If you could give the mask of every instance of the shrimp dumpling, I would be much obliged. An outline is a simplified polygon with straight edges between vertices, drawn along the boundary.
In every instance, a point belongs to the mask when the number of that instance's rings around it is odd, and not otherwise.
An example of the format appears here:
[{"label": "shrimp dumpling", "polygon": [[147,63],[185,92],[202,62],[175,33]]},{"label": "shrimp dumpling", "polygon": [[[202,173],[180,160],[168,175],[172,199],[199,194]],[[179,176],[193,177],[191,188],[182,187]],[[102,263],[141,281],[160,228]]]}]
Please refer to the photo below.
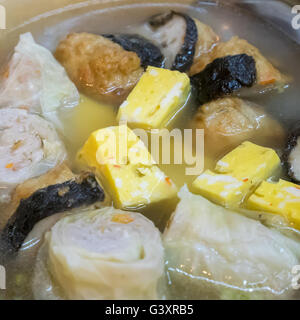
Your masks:
[{"label": "shrimp dumpling", "polygon": [[64,107],[73,107],[79,104],[79,94],[75,86],[69,79],[65,70],[56,60],[48,49],[36,43],[31,33],[20,34],[20,40],[14,50],[14,53],[3,74],[0,80],[0,108],[11,108],[26,107],[30,112],[42,115],[52,121],[53,117],[53,113]]}]

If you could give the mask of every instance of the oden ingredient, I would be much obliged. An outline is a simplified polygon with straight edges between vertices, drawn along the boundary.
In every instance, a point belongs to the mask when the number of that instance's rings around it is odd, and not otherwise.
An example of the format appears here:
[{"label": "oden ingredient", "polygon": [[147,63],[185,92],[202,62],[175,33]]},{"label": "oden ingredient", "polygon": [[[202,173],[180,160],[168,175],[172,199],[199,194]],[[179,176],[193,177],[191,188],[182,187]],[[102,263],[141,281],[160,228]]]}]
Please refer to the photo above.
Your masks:
[{"label": "oden ingredient", "polygon": [[228,150],[235,148],[244,141],[249,140],[256,143],[269,145],[272,140],[272,146],[281,147],[284,145],[285,131],[278,121],[274,119],[259,106],[251,102],[237,98],[229,98],[219,99],[203,105],[198,110],[192,122],[192,126],[200,129],[204,129],[205,139],[205,150],[214,157],[218,157],[224,154]]},{"label": "oden ingredient", "polygon": [[300,229],[300,186],[284,180],[280,180],[279,182],[275,183],[268,182],[264,181],[261,185],[248,200],[247,205],[248,209],[256,210],[278,214],[286,218],[289,223],[293,226],[298,229]]},{"label": "oden ingredient", "polygon": [[31,112],[38,113],[51,120],[53,119],[53,113],[64,107],[75,107],[79,102],[79,94],[75,86],[68,77],[65,70],[55,59],[50,51],[36,43],[30,33],[26,33],[21,35],[11,60],[8,65],[0,82],[0,107],[25,107]]},{"label": "oden ingredient", "polygon": [[1,233],[0,240],[4,247],[5,252],[0,252],[2,257],[18,250],[29,233],[33,228],[36,223],[43,219],[58,213],[61,213],[76,208],[91,205],[104,200],[104,192],[95,179],[94,175],[88,174],[82,174],[82,175],[60,184],[50,185],[36,191],[27,198],[21,201],[17,209],[6,225]]},{"label": "oden ingredient", "polygon": [[257,80],[260,85],[265,85],[276,84],[281,85],[287,82],[286,77],[281,74],[261,53],[257,48],[245,40],[237,37],[233,37],[227,42],[220,42],[212,51],[207,54],[202,56],[198,60],[193,66],[191,72],[193,75],[198,73],[202,71],[205,67],[215,59],[224,57],[230,55],[235,55],[246,54],[253,57],[255,59],[257,74]]},{"label": "oden ingredient", "polygon": [[120,107],[118,114],[118,121],[127,121],[129,126],[143,128],[147,129],[163,127],[184,105],[187,100],[190,93],[190,80],[186,74],[175,71],[151,67],[148,67],[146,71],[136,86],[130,94],[127,99]]},{"label": "oden ingredient", "polygon": [[85,33],[73,33],[68,35],[66,39],[62,40],[56,49],[55,56],[58,60],[65,68],[72,81],[76,84],[77,88],[82,91],[106,102],[118,104],[124,100],[140,78],[144,70],[141,65],[141,60],[135,52],[130,52],[125,50],[119,45],[104,37],[93,34]]},{"label": "oden ingredient", "polygon": [[[47,235],[44,247],[41,249],[35,271],[33,286],[35,298],[40,299],[62,298],[95,300],[120,299],[156,299],[160,297],[158,291],[158,283],[163,274],[164,265],[163,254],[163,248],[159,231],[154,226],[152,222],[139,213],[125,212],[110,207],[95,211],[88,211],[68,216],[60,220]],[[61,294],[53,288],[50,277],[59,285]],[[49,265],[49,274],[45,266]],[[45,289],[51,287],[50,291]]]},{"label": "oden ingredient", "polygon": [[114,200],[114,205],[118,208],[124,209],[142,207],[147,205],[176,197],[177,189],[172,180],[163,173],[156,164],[143,142],[126,125],[122,125],[117,127],[111,127],[99,130],[93,133],[89,138],[78,155],[79,161],[90,168],[94,169],[97,175],[103,179],[104,184]]},{"label": "oden ingredient", "polygon": [[294,266],[299,264],[300,250],[298,242],[290,239],[279,232],[265,227],[259,222],[218,206],[199,196],[191,194],[185,186],[179,193],[181,200],[163,236],[163,241],[166,253],[167,269],[170,285],[170,299],[179,296],[183,299],[258,299],[291,298],[297,293],[292,288],[292,280],[294,276],[291,271]]},{"label": "oden ingredient", "polygon": [[256,145],[249,142],[245,142],[218,161],[214,172],[207,170],[194,181],[193,186],[195,192],[217,203],[227,207],[238,207],[255,189],[264,180],[276,174],[280,167],[280,159],[274,150]]},{"label": "oden ingredient", "polygon": [[1,121],[0,128],[0,202],[9,201],[11,191],[19,184],[28,179],[42,175],[56,166],[65,160],[67,155],[63,144],[57,134],[53,126],[47,121],[36,115],[30,114],[25,110],[21,109],[8,108],[0,109],[0,117]]}]

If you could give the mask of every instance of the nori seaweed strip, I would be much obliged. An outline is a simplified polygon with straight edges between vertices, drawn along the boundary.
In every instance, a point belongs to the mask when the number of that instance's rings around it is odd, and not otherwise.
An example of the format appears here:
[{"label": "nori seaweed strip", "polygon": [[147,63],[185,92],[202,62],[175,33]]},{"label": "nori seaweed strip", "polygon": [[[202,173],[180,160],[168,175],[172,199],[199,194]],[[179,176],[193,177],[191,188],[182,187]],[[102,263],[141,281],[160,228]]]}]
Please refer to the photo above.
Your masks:
[{"label": "nori seaweed strip", "polygon": [[254,58],[245,54],[238,54],[240,55],[228,56],[215,59],[212,63],[208,64],[203,71],[191,77],[191,81],[197,90],[197,96],[199,104],[203,104],[226,95],[228,95],[244,87],[251,87],[256,81],[257,77],[256,64]]},{"label": "nori seaweed strip", "polygon": [[185,14],[180,13],[176,13],[176,14],[181,16],[185,19],[186,23],[186,32],[183,45],[181,48],[180,52],[176,55],[175,60],[171,69],[173,70],[177,70],[181,72],[185,72],[189,71],[193,63],[195,54],[195,50],[198,39],[198,32],[196,24],[194,20],[187,15]]},{"label": "nori seaweed strip", "polygon": [[27,236],[33,228],[35,224],[41,220],[57,213],[64,212],[78,207],[90,205],[99,201],[103,201],[105,197],[104,192],[97,182],[95,178],[92,174],[84,174],[84,175],[61,184],[52,185],[34,192],[31,196],[26,199],[22,199],[17,209],[6,225],[1,234],[0,241],[4,247],[0,251],[0,255],[2,255],[2,250],[4,255],[11,254],[17,251],[22,245]]},{"label": "nori seaweed strip", "polygon": [[171,70],[177,70],[181,72],[187,72],[191,67],[193,63],[195,54],[196,46],[198,39],[198,31],[197,26],[195,22],[191,17],[186,14],[178,12],[172,11],[164,14],[155,15],[149,20],[149,24],[153,27],[158,27],[162,26],[168,22],[172,19],[174,15],[178,15],[184,19],[186,23],[186,30],[183,44],[180,50],[177,54],[173,63]]},{"label": "nori seaweed strip", "polygon": [[300,180],[300,179],[296,177],[294,172],[293,172],[289,157],[294,148],[298,146],[298,139],[300,136],[300,121],[298,121],[292,128],[287,138],[287,142],[281,159],[284,167],[288,176],[290,177],[292,181],[299,184]]},{"label": "nori seaweed strip", "polygon": [[133,34],[120,34],[118,35],[108,34],[103,35],[103,36],[120,45],[125,50],[134,52],[138,55],[141,60],[141,64],[144,68],[148,66],[152,66],[156,67],[163,68],[165,59],[160,49],[145,38],[141,36]]}]

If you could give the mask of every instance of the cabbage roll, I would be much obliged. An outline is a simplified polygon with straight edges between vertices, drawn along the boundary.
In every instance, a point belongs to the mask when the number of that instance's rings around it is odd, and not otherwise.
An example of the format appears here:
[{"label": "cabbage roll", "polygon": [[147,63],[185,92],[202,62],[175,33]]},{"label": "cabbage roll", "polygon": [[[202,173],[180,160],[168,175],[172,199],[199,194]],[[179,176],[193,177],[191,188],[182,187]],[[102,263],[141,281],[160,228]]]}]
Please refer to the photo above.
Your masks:
[{"label": "cabbage roll", "polygon": [[26,108],[32,112],[42,114],[46,117],[50,117],[52,112],[56,111],[62,107],[73,107],[79,103],[79,94],[75,86],[68,77],[63,67],[58,63],[49,50],[37,44],[30,33],[21,34],[19,42],[15,48],[14,53],[0,80],[0,107],[21,107]]},{"label": "cabbage roll", "polygon": [[160,233],[154,226],[152,222],[139,213],[126,212],[110,208],[104,208],[99,210],[83,212],[66,216],[56,223],[50,232],[46,234],[45,241],[38,254],[33,285],[34,296],[38,299],[91,299],[95,300],[118,299],[158,299],[158,281],[162,277],[164,268],[163,249]]},{"label": "cabbage roll", "polygon": [[300,257],[300,249],[299,242],[286,236],[278,231],[266,227],[258,221],[250,219],[242,215],[218,206],[199,196],[189,192],[185,185],[179,193],[181,201],[171,219],[169,226],[164,232],[163,241],[165,249],[166,263],[170,286],[169,291],[170,298],[175,298],[179,296],[186,299],[254,299],[293,298],[297,292],[292,289],[292,269],[295,265],[299,265]]}]

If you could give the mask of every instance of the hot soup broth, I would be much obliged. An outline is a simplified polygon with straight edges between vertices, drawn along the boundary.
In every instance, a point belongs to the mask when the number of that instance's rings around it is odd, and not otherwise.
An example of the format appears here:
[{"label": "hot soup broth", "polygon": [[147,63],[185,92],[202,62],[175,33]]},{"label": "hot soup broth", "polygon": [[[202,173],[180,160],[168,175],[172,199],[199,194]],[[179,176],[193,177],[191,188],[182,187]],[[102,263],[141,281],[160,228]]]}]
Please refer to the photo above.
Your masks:
[{"label": "hot soup broth", "polygon": [[[146,23],[154,15],[172,10],[185,13],[211,27],[222,43],[228,41],[234,36],[244,39],[259,49],[265,58],[288,79],[287,84],[275,88],[272,81],[265,87],[244,88],[225,97],[221,96],[199,104],[196,86],[182,108],[165,127],[169,129],[189,129],[204,128],[207,135],[205,139],[204,170],[214,171],[219,160],[246,141],[275,150],[280,158],[284,152],[291,126],[299,119],[298,93],[300,84],[299,46],[278,30],[246,11],[230,5],[215,5],[205,2],[195,6],[177,4],[134,4],[101,9],[83,7],[72,12],[62,12],[31,22],[11,31],[9,48],[5,47],[5,54],[1,53],[0,60],[4,67],[20,33],[31,32],[36,42],[54,53],[60,41],[70,33],[115,34],[139,34],[151,40],[153,32]],[[198,175],[186,175],[187,164],[159,164],[159,169],[180,189],[187,183],[193,195],[187,190],[181,190],[178,198],[174,198],[131,209],[145,216],[130,215],[145,227],[145,234],[152,232],[154,228],[148,220],[152,220],[163,234],[166,264],[164,274],[158,280],[159,293],[154,295],[150,289],[142,295],[131,294],[135,289],[130,287],[128,298],[159,298],[163,297],[179,299],[204,298],[251,298],[248,289],[232,289],[239,286],[239,278],[230,283],[230,277],[234,277],[234,267],[227,260],[242,259],[240,276],[244,282],[258,282],[258,287],[269,287],[273,290],[258,290],[253,298],[284,298],[292,276],[286,272],[291,265],[300,261],[300,239],[297,234],[296,224],[287,226],[280,219],[280,215],[274,215],[254,206],[252,213],[246,207],[238,208],[232,206],[233,200],[224,195],[220,198],[207,182],[201,182],[198,187],[194,182]],[[25,246],[20,249],[17,257],[8,257],[0,264],[5,264],[7,272],[7,291],[0,290],[0,298],[8,299],[52,298],[51,294],[36,294],[51,286],[45,275],[36,275],[40,260],[47,254],[47,245],[55,243],[68,251],[67,243],[60,242],[79,236],[78,245],[85,250],[87,245],[77,228],[86,228],[92,235],[95,230],[79,215],[68,228],[68,221],[60,220],[62,216],[58,213],[38,223]],[[77,155],[92,133],[100,129],[118,125],[117,117],[120,104],[125,101],[126,96],[119,101],[110,101],[83,90],[75,81],[80,94],[78,107],[60,108],[53,122],[65,147],[69,165],[74,174],[81,174],[83,164],[78,162]],[[278,163],[268,158],[277,169],[258,171],[259,152],[253,166],[254,174],[253,181],[262,178],[244,191],[244,196],[252,199],[254,190],[264,181],[283,179],[297,184]],[[65,278],[51,272],[54,294],[66,298],[90,298],[88,290],[71,285],[73,292],[61,292],[61,283],[69,283],[70,278]],[[147,237],[132,225],[132,239],[124,238],[124,248],[117,250],[112,244],[111,251],[126,262],[135,257],[135,237]],[[254,232],[248,237],[263,250],[270,252],[269,260],[255,249],[243,253],[243,248],[225,237],[226,227],[232,239],[245,244],[249,241],[241,233]],[[222,271],[217,269],[223,260],[206,260],[193,252],[198,245],[199,252],[210,254],[210,250],[220,250],[226,262]],[[98,243],[97,236],[91,238],[91,245],[109,247],[109,237],[114,238],[113,229],[105,219],[111,213],[103,212],[103,218],[112,234]],[[265,272],[269,272],[275,278],[269,281],[268,276],[256,279],[251,273],[259,272],[253,266],[260,263],[267,265]],[[38,249],[43,241],[34,241],[58,220],[42,251]],[[58,262],[55,250],[49,249],[51,258],[43,266],[57,271]],[[157,251],[155,270],[162,268],[160,260],[162,245],[153,233],[154,245]],[[277,260],[276,244],[285,250],[290,260],[284,264]],[[106,195],[105,206],[111,206],[111,192],[106,190],[111,186],[100,179]],[[214,219],[225,228],[216,237],[212,217],[215,213]],[[123,211],[114,216],[121,215],[129,229],[131,220]],[[192,213],[196,206],[205,211],[195,218]],[[65,226],[67,234],[58,239],[54,238]],[[203,281],[201,266],[211,274]],[[0,204],[4,216],[11,204]],[[155,275],[145,268],[145,281]],[[46,285],[36,289],[37,276]],[[290,292],[288,298],[300,298],[295,290]],[[96,298],[126,297],[101,294]],[[250,153],[240,161],[252,161]],[[195,232],[197,243],[189,247]],[[195,224],[204,225],[197,231],[193,225],[193,218]],[[182,273],[173,271],[182,263]],[[101,255],[108,255],[107,250],[98,249]],[[214,59],[238,53],[221,54]],[[191,148],[195,155],[195,136]],[[249,276],[242,267],[252,269]],[[59,57],[60,62],[68,69],[63,58]],[[162,52],[166,54],[166,46],[161,46]],[[148,253],[147,245],[143,243],[144,251]],[[191,276],[183,278],[192,269]],[[229,285],[219,285],[228,280]],[[100,231],[101,222],[98,218],[98,226]],[[71,238],[65,240],[69,231]],[[132,270],[127,273],[130,280]],[[176,148],[173,141],[170,148]],[[253,238],[262,239],[256,243]],[[280,280],[279,272],[285,280]],[[232,290],[226,291],[231,285]],[[61,182],[54,181],[53,185]],[[123,180],[123,184],[130,183]],[[186,236],[187,242],[183,243]]]}]

